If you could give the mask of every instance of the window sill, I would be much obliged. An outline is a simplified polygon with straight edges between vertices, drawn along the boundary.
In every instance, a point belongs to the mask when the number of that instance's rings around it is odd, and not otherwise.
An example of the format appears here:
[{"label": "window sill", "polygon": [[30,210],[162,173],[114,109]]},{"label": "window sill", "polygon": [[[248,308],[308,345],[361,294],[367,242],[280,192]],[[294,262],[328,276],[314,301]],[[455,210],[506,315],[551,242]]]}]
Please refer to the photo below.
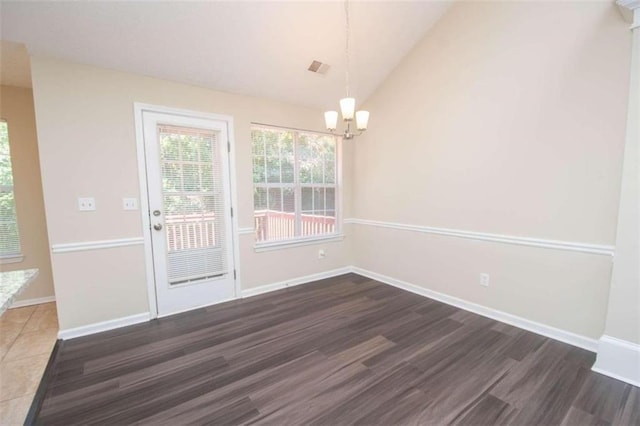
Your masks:
[{"label": "window sill", "polygon": [[275,250],[292,248],[323,243],[343,241],[344,237],[344,234],[331,234],[333,235],[319,237],[299,239],[262,243],[256,243],[254,246],[254,252],[262,252]]},{"label": "window sill", "polygon": [[12,255],[0,256],[0,264],[6,264],[19,263],[23,261],[25,257],[21,254],[14,254],[16,255]]}]

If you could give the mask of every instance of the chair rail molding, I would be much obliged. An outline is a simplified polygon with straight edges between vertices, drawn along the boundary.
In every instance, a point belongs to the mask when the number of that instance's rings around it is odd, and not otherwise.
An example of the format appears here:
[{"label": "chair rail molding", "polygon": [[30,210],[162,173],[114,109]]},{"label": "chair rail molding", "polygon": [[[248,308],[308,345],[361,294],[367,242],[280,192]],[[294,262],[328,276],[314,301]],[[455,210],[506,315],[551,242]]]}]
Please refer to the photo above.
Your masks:
[{"label": "chair rail molding", "polygon": [[145,240],[141,237],[135,237],[133,238],[125,238],[106,240],[87,241],[81,242],[63,243],[53,244],[51,247],[52,253],[56,254],[61,253],[75,252],[92,250],[105,249],[119,247],[138,245],[143,245]]},{"label": "chair rail molding", "polygon": [[615,246],[610,245],[554,240],[499,234],[479,232],[455,229],[424,226],[355,218],[345,219],[344,223],[349,224],[354,224],[378,227],[447,236],[461,238],[516,245],[579,252],[599,255],[614,256]]}]

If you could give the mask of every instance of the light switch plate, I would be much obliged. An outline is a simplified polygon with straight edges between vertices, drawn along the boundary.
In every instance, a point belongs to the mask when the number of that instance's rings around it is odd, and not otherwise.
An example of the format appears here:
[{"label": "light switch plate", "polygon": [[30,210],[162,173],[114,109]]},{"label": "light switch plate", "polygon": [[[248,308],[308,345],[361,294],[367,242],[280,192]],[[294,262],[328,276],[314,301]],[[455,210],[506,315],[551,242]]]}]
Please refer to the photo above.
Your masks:
[{"label": "light switch plate", "polygon": [[123,198],[123,209],[126,210],[138,210],[138,202],[137,198]]},{"label": "light switch plate", "polygon": [[82,198],[78,198],[78,210],[81,211],[95,211],[96,209],[95,198],[91,197],[86,197]]}]

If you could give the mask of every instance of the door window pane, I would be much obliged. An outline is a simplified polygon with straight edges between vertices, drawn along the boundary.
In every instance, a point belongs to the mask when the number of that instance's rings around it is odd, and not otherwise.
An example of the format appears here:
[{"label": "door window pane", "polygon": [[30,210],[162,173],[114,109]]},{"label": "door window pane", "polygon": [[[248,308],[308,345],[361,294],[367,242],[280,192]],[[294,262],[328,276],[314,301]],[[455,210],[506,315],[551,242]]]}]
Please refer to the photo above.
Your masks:
[{"label": "door window pane", "polygon": [[159,126],[160,150],[165,222],[165,229],[167,244],[167,270],[170,284],[175,285],[209,278],[226,273],[226,263],[224,225],[224,217],[226,210],[221,192],[214,189],[222,186],[222,171],[219,156],[219,140],[216,132],[168,126]]}]

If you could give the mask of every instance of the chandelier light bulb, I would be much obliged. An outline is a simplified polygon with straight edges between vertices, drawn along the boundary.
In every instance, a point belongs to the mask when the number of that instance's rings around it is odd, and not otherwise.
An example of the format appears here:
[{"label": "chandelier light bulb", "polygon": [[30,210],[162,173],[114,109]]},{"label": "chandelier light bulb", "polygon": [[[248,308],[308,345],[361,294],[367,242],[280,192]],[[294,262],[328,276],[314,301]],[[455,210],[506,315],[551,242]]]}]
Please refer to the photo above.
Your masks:
[{"label": "chandelier light bulb", "polygon": [[355,98],[344,98],[340,100],[340,107],[342,115],[343,120],[348,121],[353,120],[355,111]]},{"label": "chandelier light bulb", "polygon": [[327,130],[333,131],[337,129],[338,116],[338,112],[336,111],[327,111],[324,113],[325,117],[325,123]]},{"label": "chandelier light bulb", "polygon": [[367,111],[362,110],[356,112],[356,126],[357,130],[361,131],[365,131],[367,129],[369,117],[369,112]]}]

